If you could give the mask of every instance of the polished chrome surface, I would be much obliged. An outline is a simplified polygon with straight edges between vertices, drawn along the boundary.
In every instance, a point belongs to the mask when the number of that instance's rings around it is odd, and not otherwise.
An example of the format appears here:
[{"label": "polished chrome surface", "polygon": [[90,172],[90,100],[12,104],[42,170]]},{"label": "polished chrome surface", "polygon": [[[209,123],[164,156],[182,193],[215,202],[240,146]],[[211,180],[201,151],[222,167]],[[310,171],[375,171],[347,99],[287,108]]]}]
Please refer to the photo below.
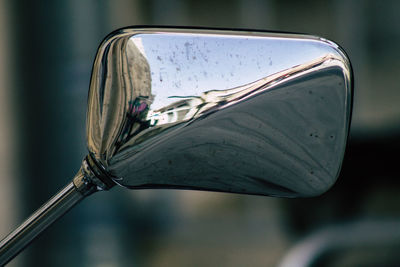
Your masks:
[{"label": "polished chrome surface", "polygon": [[317,195],[323,193],[336,181],[341,165],[349,126],[351,105],[351,69],[349,61],[343,52],[336,44],[321,38],[303,35],[254,32],[175,29],[164,28],[152,29],[128,28],[118,31],[108,37],[100,47],[94,64],[88,102],[87,129],[87,138],[90,155],[110,176],[116,183],[131,188],[186,188],[292,197]]}]

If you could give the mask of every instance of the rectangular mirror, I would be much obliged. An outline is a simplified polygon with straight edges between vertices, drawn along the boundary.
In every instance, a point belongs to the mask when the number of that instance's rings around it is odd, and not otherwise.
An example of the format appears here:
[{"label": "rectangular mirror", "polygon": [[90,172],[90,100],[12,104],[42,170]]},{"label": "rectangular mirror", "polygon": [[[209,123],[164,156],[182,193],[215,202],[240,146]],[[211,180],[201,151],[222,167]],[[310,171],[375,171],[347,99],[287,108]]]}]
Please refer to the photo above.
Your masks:
[{"label": "rectangular mirror", "polygon": [[220,30],[153,28],[128,28],[113,33],[101,44],[94,66],[89,96],[88,123],[87,127],[89,151],[93,161],[108,173],[116,183],[129,188],[185,188],[290,197],[301,197],[317,195],[327,190],[335,181],[339,172],[345,147],[350,117],[351,93],[351,66],[343,51],[334,43],[318,37],[292,34]]}]

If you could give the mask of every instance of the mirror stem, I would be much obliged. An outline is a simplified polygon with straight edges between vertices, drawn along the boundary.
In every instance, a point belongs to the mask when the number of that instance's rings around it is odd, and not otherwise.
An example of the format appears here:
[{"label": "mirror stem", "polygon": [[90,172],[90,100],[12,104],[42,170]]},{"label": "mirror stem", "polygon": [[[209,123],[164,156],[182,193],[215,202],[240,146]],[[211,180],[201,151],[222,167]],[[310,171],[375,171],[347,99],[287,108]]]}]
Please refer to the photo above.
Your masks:
[{"label": "mirror stem", "polygon": [[16,229],[3,239],[0,243],[0,266],[4,265],[14,258],[20,252],[43,231],[59,218],[67,212],[81,200],[87,196],[93,193],[103,189],[93,177],[93,173],[88,171],[86,159],[85,159],[81,168],[78,173],[71,182],[35,212]]}]

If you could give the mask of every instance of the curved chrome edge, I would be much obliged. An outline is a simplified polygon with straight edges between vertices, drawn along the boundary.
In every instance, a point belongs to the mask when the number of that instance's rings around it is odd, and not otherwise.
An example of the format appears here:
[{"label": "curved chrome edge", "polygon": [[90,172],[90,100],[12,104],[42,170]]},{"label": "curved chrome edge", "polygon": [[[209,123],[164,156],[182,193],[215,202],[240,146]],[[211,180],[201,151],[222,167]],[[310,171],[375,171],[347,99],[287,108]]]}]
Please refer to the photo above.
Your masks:
[{"label": "curved chrome edge", "polygon": [[[320,38],[320,42],[321,41],[329,45],[335,49],[336,53],[335,57],[337,61],[337,65],[340,66],[343,71],[345,86],[347,91],[346,93],[347,97],[345,98],[346,102],[345,105],[347,109],[345,114],[347,123],[345,131],[348,133],[345,137],[345,145],[342,152],[341,157],[343,158],[345,154],[348,145],[348,141],[350,136],[350,130],[352,119],[352,115],[354,99],[354,81],[353,77],[354,75],[353,70],[350,59],[344,49],[339,45],[334,42],[324,38]],[[336,176],[336,180],[340,174],[343,162],[343,160],[339,167]]]},{"label": "curved chrome edge", "polygon": [[97,191],[103,191],[108,190],[114,186],[115,184],[108,174],[105,173],[105,169],[101,170],[100,163],[95,162],[89,154],[83,161],[80,169],[75,177],[74,176],[73,183],[74,185],[81,194],[85,196],[89,195]]}]

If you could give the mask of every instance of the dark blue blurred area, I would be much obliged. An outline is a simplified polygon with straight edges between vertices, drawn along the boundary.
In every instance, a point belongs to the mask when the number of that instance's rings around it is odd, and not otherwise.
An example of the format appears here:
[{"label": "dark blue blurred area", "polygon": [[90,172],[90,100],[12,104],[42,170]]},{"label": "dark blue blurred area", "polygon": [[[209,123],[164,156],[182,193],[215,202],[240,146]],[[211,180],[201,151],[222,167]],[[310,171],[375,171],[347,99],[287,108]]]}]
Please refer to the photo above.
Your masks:
[{"label": "dark blue blurred area", "polygon": [[[0,114],[0,234],[4,235],[72,179],[87,152],[85,136],[86,103],[92,64],[99,44],[108,33],[118,28],[133,25],[173,25],[256,29],[308,33],[334,40],[346,50],[353,64],[356,90],[350,142],[339,181],[333,189],[319,198],[293,200],[203,192],[157,190],[151,191],[130,191],[123,188],[114,188],[109,192],[95,194],[81,203],[48,230],[9,265],[12,266],[276,266],[295,243],[318,229],[344,222],[368,219],[400,221],[397,165],[400,131],[400,86],[398,80],[400,65],[400,1],[326,0],[322,1],[234,0],[227,1],[207,0],[183,0],[19,1],[2,0],[0,4]],[[331,255],[316,266],[365,266],[367,262],[390,263],[385,266],[400,266],[400,259],[394,251],[399,248],[400,240],[394,240],[384,254],[358,248],[346,249],[348,262],[338,261]]]}]

